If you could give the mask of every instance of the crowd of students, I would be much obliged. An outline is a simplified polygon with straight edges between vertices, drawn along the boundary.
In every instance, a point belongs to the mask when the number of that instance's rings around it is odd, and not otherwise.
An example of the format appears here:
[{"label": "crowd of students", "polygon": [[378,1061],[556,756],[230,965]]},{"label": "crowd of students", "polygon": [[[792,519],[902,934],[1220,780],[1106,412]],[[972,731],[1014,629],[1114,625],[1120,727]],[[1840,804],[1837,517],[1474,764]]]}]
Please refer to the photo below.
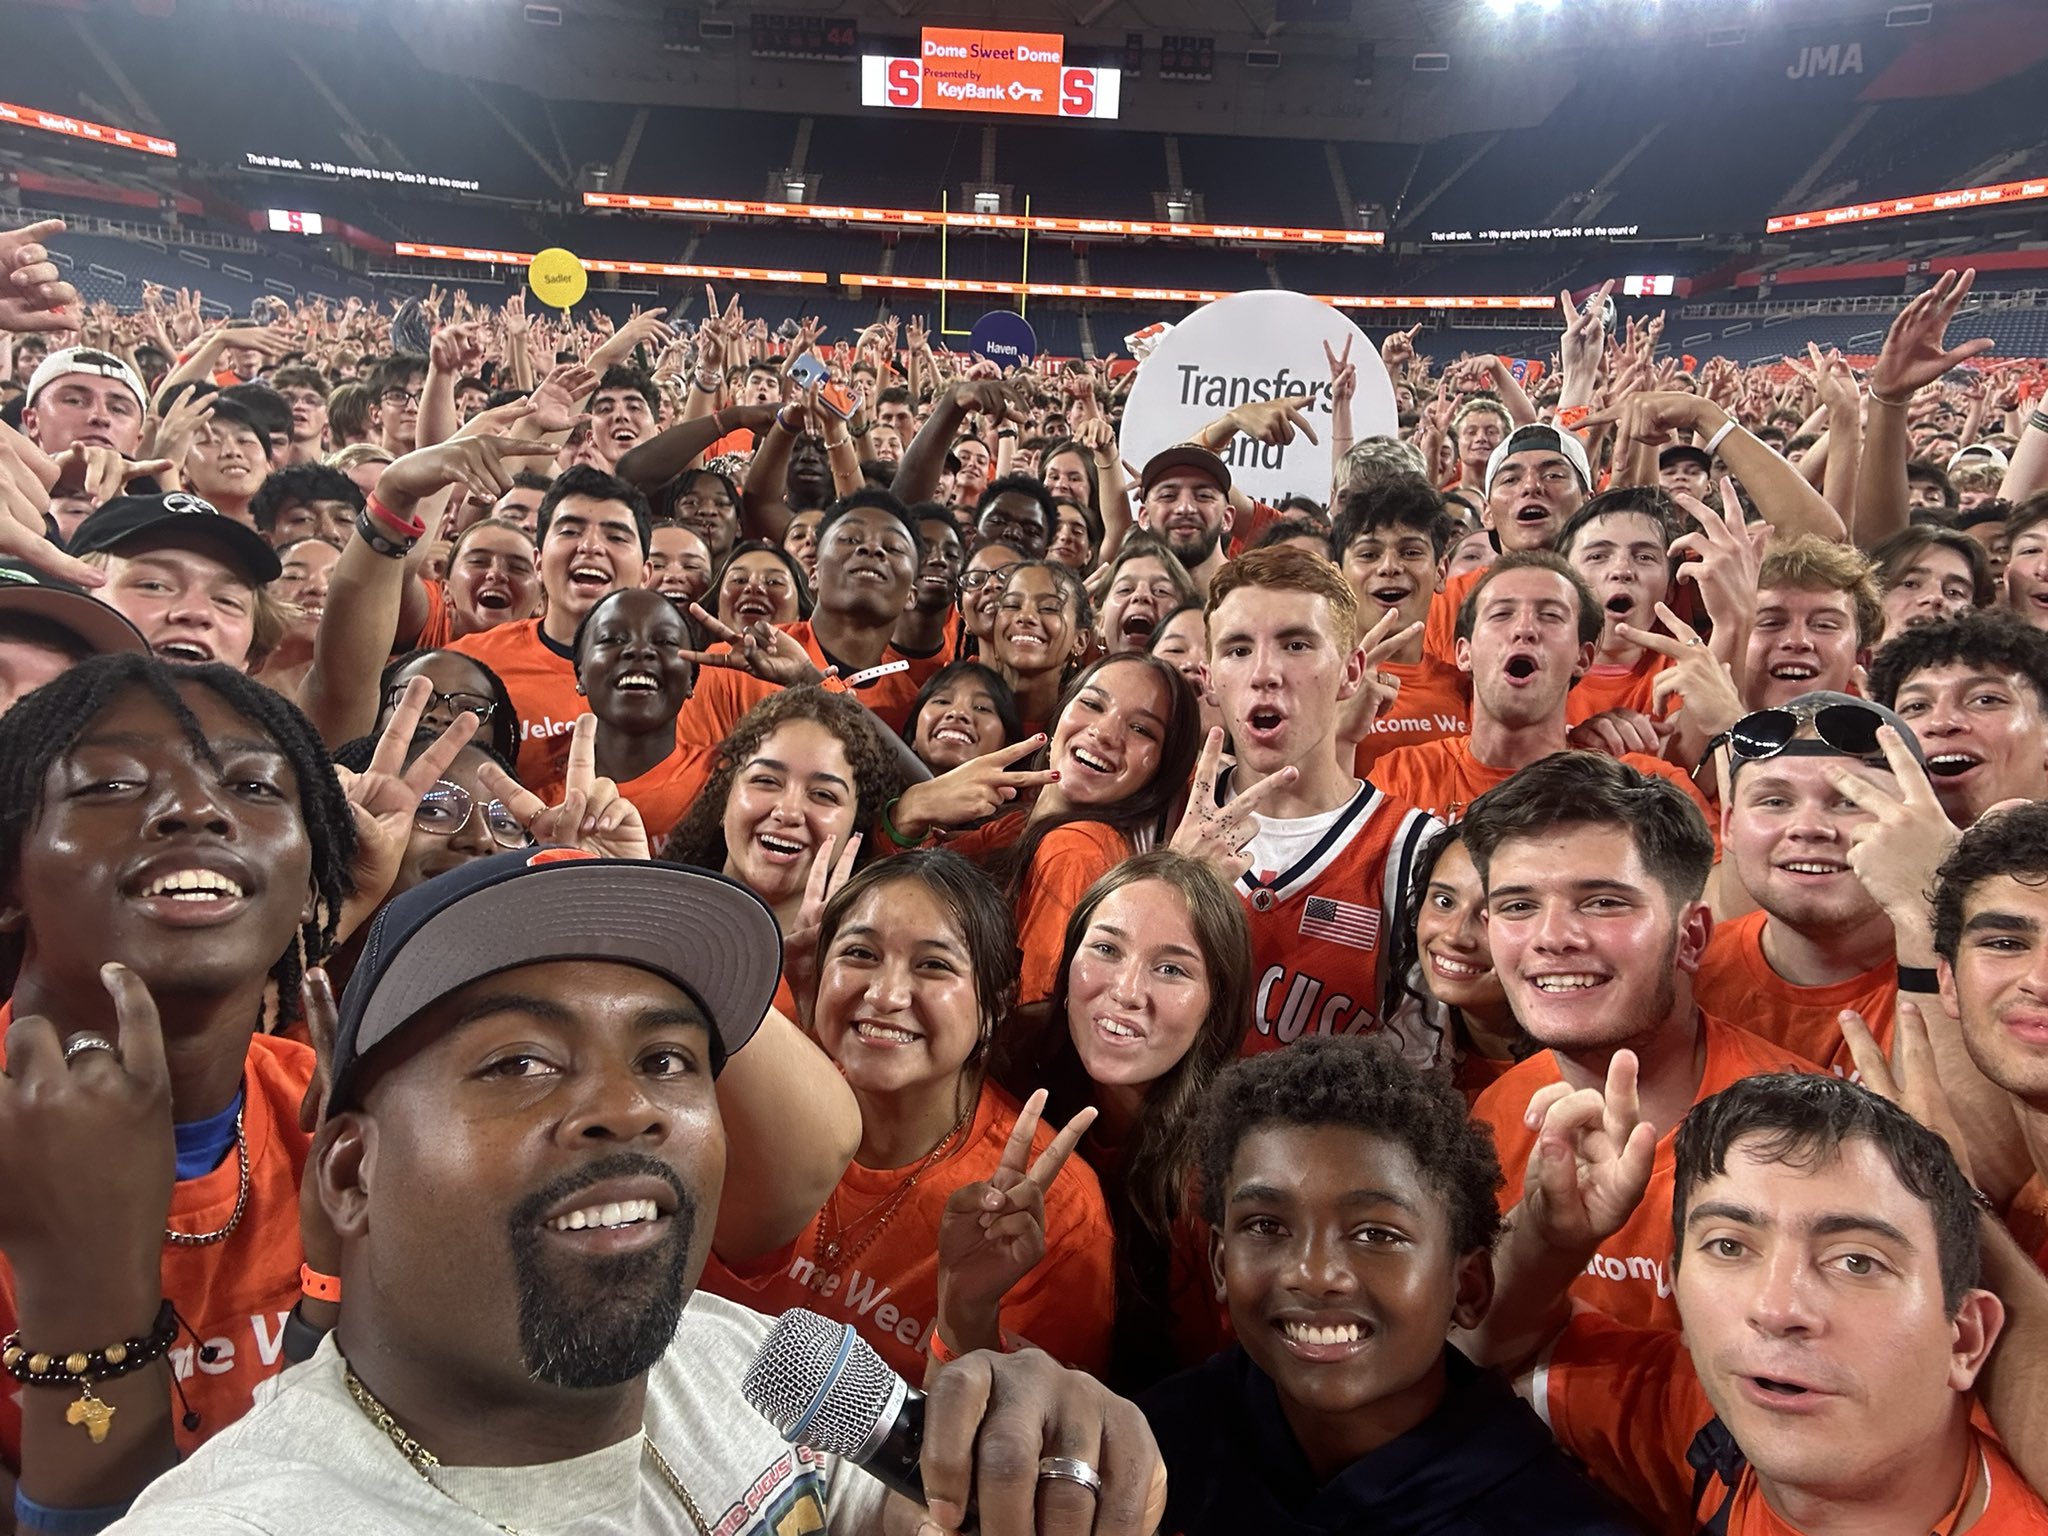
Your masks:
[{"label": "crowd of students", "polygon": [[[1944,341],[1971,277],[1948,273],[1907,304],[1867,368],[1815,349],[1774,369],[1680,368],[1651,321],[1608,335],[1604,290],[1573,304],[1543,382],[1386,338],[1402,430],[1356,439],[1336,412],[1328,482],[1268,507],[1232,483],[1234,444],[1292,442],[1305,400],[1250,401],[1140,465],[1119,452],[1122,379],[1088,365],[1006,376],[891,318],[843,339],[708,301],[703,320],[550,321],[438,291],[393,313],[319,307],[207,329],[190,295],[155,295],[133,316],[83,308],[47,256],[52,223],[0,234],[0,959],[8,978],[0,1120],[1,1529],[40,1532],[1029,1530],[2007,1532],[2048,1522],[2048,436],[2037,373]],[[737,1391],[769,1318],[800,1306],[849,1325],[927,1398],[922,1508],[828,1455],[786,1446]],[[788,369],[808,355],[836,382],[806,391]]]}]

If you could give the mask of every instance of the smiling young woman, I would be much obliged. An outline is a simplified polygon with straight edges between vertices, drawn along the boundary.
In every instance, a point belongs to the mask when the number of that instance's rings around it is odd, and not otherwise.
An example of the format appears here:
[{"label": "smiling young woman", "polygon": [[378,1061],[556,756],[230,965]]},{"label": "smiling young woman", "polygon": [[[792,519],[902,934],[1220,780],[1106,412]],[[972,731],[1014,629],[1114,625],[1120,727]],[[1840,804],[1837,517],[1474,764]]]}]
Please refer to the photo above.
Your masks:
[{"label": "smiling young woman", "polygon": [[[1060,1137],[985,1075],[989,1045],[1016,986],[1016,954],[1004,901],[985,875],[950,850],[917,850],[871,866],[853,876],[825,907],[818,933],[819,983],[814,1025],[818,1042],[836,1059],[862,1110],[861,1148],[811,1228],[789,1246],[741,1268],[706,1265],[705,1288],[774,1315],[799,1305],[851,1323],[902,1376],[920,1379],[928,1346],[938,1358],[1017,1335],[1066,1363],[1100,1373],[1107,1361],[1113,1296],[1108,1220],[1100,1187],[1083,1163],[1065,1158],[1087,1122]],[[979,1226],[992,1175],[1029,1159],[1043,1242],[1017,1248],[1007,1230]]]}]

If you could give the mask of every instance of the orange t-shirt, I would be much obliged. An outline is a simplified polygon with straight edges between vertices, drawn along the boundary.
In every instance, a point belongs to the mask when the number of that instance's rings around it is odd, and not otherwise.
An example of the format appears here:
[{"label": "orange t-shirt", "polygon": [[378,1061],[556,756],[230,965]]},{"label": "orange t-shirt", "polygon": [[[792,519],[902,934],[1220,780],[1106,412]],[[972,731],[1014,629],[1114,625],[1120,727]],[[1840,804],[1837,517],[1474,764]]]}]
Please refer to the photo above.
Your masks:
[{"label": "orange t-shirt", "polygon": [[[908,718],[910,708],[925,681],[945,665],[947,658],[943,647],[929,655],[913,655],[900,651],[892,644],[885,648],[882,660],[873,668],[850,670],[842,666],[839,678],[851,695],[871,711],[893,733],[900,733]],[[809,620],[782,627],[801,642],[819,668],[840,664],[823,649]]]},{"label": "orange t-shirt", "polygon": [[[1799,1529],[1768,1506],[1753,1468],[1743,1464],[1731,1490],[1720,1475],[1697,1475],[1688,1455],[1717,1418],[1680,1334],[1626,1327],[1593,1313],[1578,1313],[1553,1344],[1534,1377],[1534,1404],[1562,1446],[1580,1460],[1595,1480],[1633,1507],[1656,1530],[1678,1536],[1712,1528],[1733,1536],[1803,1536]],[[1969,1536],[2004,1536],[2048,1532],[2048,1511],[1995,1441],[1973,1422],[1969,1433],[1978,1464],[1971,1472],[1989,1492],[1982,1512],[1968,1528]]]},{"label": "orange t-shirt", "polygon": [[567,649],[544,636],[539,618],[499,626],[452,640],[447,648],[479,660],[496,672],[504,684],[521,721],[521,738],[514,770],[521,783],[539,792],[553,770],[549,739],[572,733],[576,719],[588,710],[586,700],[577,692],[574,662]]},{"label": "orange t-shirt", "polygon": [[1694,995],[1701,1009],[1722,1017],[1743,1019],[1745,1028],[1842,1076],[1854,1076],[1854,1064],[1836,1017],[1843,1008],[1855,1009],[1870,1027],[1880,1047],[1889,1055],[1897,994],[1897,967],[1893,958],[1847,981],[1821,986],[1800,986],[1786,980],[1771,967],[1762,950],[1762,934],[1769,915],[1760,909],[1715,926],[1694,981]]},{"label": "orange t-shirt", "polygon": [[[619,793],[638,809],[655,855],[659,856],[663,842],[708,783],[717,759],[714,749],[679,739],[669,754],[647,772],[618,785]],[[560,804],[564,794],[569,736],[551,738],[548,773],[544,784],[529,786],[549,804]]]},{"label": "orange t-shirt", "polygon": [[[1652,1173],[1644,1197],[1625,1225],[1608,1239],[1569,1290],[1573,1296],[1623,1322],[1642,1327],[1677,1329],[1680,1321],[1672,1294],[1672,1202],[1675,1180],[1675,1128],[1657,1142]],[[1499,1196],[1504,1213],[1520,1200],[1524,1175],[1537,1136],[1522,1121],[1530,1101],[1540,1088],[1563,1081],[1554,1054],[1544,1050],[1513,1067],[1477,1098],[1472,1118],[1491,1126],[1506,1182]],[[1750,1032],[1703,1012],[1698,1015],[1705,1040],[1705,1063],[1696,1103],[1750,1075],[1787,1071],[1808,1072],[1820,1070],[1811,1063]]]},{"label": "orange t-shirt", "polygon": [[1632,667],[1594,665],[1568,692],[1566,704],[1566,723],[1574,727],[1596,714],[1619,709],[1631,710],[1659,719],[1665,713],[1654,704],[1653,689],[1656,676],[1672,664],[1669,658],[1651,651]]},{"label": "orange t-shirt", "polygon": [[[1101,822],[1083,820],[1064,823],[1045,835],[1034,851],[1031,867],[1020,886],[1016,911],[1022,970],[1017,1004],[1028,1004],[1049,998],[1057,973],[1068,918],[1092,883],[1135,851],[1121,832]],[[980,862],[994,850],[1015,844],[1027,826],[1026,813],[1017,810],[945,841],[944,845]]]},{"label": "orange t-shirt", "polygon": [[427,615],[410,649],[423,650],[447,648],[452,640],[452,612],[447,595],[445,583],[429,578],[420,578],[426,594]]},{"label": "orange t-shirt", "polygon": [[[735,1270],[709,1257],[701,1281],[705,1289],[774,1317],[798,1306],[853,1325],[899,1375],[915,1383],[924,1377],[924,1346],[937,1317],[937,1238],[946,1201],[954,1192],[992,1175],[1021,1111],[1018,1102],[991,1083],[985,1084],[961,1144],[922,1176],[878,1226],[865,1218],[884,1209],[921,1165],[883,1170],[851,1164],[816,1222],[780,1252]],[[1079,1157],[1071,1157],[1044,1194],[1046,1256],[1003,1298],[1001,1327],[1071,1366],[1099,1375],[1108,1363],[1114,1314],[1114,1237],[1097,1177]],[[821,1261],[821,1227],[836,1219],[846,1257],[836,1268]],[[1042,1123],[1032,1139],[1033,1158],[1051,1143],[1055,1128]]]},{"label": "orange t-shirt", "polygon": [[[1391,797],[1408,801],[1446,821],[1457,821],[1479,795],[1511,778],[1513,771],[1490,766],[1477,761],[1469,736],[1451,736],[1435,741],[1400,747],[1382,754],[1374,764],[1371,780]],[[1717,828],[1717,819],[1699,789],[1683,769],[1658,757],[1631,753],[1619,759],[1643,773],[1665,778],[1684,790],[1700,809],[1710,829]]]},{"label": "orange t-shirt", "polygon": [[1448,665],[1456,665],[1455,634],[1458,611],[1465,599],[1489,567],[1481,567],[1448,579],[1442,592],[1435,594],[1425,621],[1424,654]]},{"label": "orange t-shirt", "polygon": [[1370,778],[1372,765],[1389,750],[1470,732],[1470,677],[1453,666],[1426,655],[1417,663],[1382,663],[1379,669],[1398,679],[1401,690],[1387,712],[1372,722],[1371,733],[1357,744],[1353,770],[1360,778]]},{"label": "orange t-shirt", "polygon": [[[161,1285],[190,1331],[182,1330],[169,1359],[200,1426],[186,1431],[174,1400],[173,1427],[183,1457],[248,1412],[256,1385],[283,1370],[283,1325],[301,1290],[299,1269],[304,1257],[299,1228],[299,1188],[312,1139],[298,1128],[299,1105],[314,1071],[314,1052],[296,1041],[260,1034],[252,1037],[245,1064],[243,1130],[249,1165],[249,1197],[234,1231],[217,1243],[162,1247]],[[240,1182],[239,1159],[232,1150],[215,1170],[174,1184],[168,1222],[172,1230],[202,1234],[220,1229],[233,1214]],[[11,1384],[0,1395],[0,1461],[18,1472],[21,1453],[20,1390]],[[0,1256],[0,1336],[17,1326],[12,1266]],[[0,1008],[0,1038],[12,1021],[11,1003]],[[197,1358],[203,1344],[219,1351],[211,1362]]]}]

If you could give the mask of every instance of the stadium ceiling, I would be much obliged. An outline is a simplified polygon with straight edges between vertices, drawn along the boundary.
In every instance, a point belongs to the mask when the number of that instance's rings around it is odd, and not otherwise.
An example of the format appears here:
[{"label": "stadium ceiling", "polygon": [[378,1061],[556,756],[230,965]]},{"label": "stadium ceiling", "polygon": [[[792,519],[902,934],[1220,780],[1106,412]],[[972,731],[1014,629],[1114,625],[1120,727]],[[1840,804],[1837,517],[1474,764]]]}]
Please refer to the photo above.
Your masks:
[{"label": "stadium ceiling", "polygon": [[[1583,25],[1588,39],[1619,21],[1652,29],[1665,23],[1688,30],[1747,24],[1807,24],[1884,15],[1898,0],[1691,0],[978,0],[844,0],[774,1],[774,10],[857,22],[864,30],[885,34],[928,25],[1088,34],[1096,41],[1124,31],[1212,36],[1233,41],[1340,37],[1364,42],[1444,41],[1481,35],[1497,38],[1503,29],[1540,22],[1552,42],[1570,42],[1573,27]],[[583,8],[681,21],[720,16],[744,26],[754,11],[770,8],[768,0],[583,0]],[[1941,10],[1971,9],[1983,0],[1936,0]]]}]

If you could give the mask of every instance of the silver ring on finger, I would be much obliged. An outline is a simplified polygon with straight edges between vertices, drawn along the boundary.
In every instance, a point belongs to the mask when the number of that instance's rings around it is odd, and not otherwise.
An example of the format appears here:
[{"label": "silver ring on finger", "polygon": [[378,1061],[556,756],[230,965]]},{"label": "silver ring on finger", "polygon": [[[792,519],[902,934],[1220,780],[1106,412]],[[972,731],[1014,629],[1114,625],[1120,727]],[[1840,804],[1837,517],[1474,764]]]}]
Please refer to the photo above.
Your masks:
[{"label": "silver ring on finger", "polygon": [[1042,1457],[1038,1464],[1038,1480],[1057,1480],[1074,1482],[1086,1488],[1093,1494],[1100,1495],[1102,1482],[1095,1467],[1077,1458],[1058,1456]]},{"label": "silver ring on finger", "polygon": [[82,1033],[72,1038],[64,1047],[63,1060],[67,1065],[77,1056],[94,1051],[105,1051],[119,1060],[119,1051],[112,1041],[97,1033]]}]

